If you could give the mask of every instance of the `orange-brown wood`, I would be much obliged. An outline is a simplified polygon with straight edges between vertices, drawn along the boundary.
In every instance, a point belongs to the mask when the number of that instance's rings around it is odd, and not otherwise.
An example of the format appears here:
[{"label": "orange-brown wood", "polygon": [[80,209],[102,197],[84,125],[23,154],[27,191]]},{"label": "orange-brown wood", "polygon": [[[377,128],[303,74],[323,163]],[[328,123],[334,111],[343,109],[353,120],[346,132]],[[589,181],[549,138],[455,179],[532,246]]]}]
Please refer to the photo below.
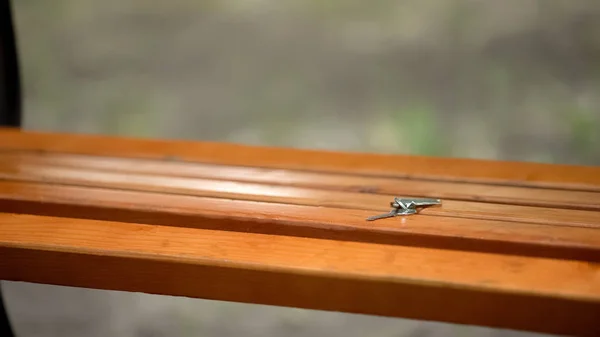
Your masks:
[{"label": "orange-brown wood", "polygon": [[510,162],[499,162],[490,160],[456,159],[416,156],[352,153],[250,146],[207,142],[173,141],[130,139],[120,137],[32,132],[23,132],[6,128],[0,130],[0,148],[5,149],[36,150],[112,156],[164,159],[171,158],[217,164],[293,169],[342,173],[349,172],[358,174],[410,178],[422,178],[463,182],[480,182],[519,186],[541,186],[561,188],[600,191],[600,167],[544,164],[540,163]]},{"label": "orange-brown wood", "polygon": [[0,214],[0,278],[64,285],[144,292],[236,301],[425,319],[536,331],[549,333],[597,336],[600,330],[600,265],[593,263],[384,245],[184,228],[7,214]]},{"label": "orange-brown wood", "polygon": [[[600,336],[600,168],[576,166],[300,150],[199,142],[146,140],[101,136],[56,134],[0,129],[0,213],[0,273],[0,279],[133,291],[423,319],[573,335]],[[442,205],[425,208],[418,215],[367,222],[366,217],[388,211],[392,196],[441,197]]]},{"label": "orange-brown wood", "polygon": [[356,209],[302,206],[277,203],[269,203],[175,195],[160,193],[144,193],[110,189],[84,188],[80,187],[0,181],[0,211],[142,223],[249,232],[395,244],[527,255],[591,261],[600,261],[600,230],[593,228],[565,227],[525,223],[433,216],[421,216],[387,219],[371,222],[364,221],[372,212]]},{"label": "orange-brown wood", "polygon": [[[301,205],[370,210],[374,214],[387,212],[394,195],[380,195],[352,192],[262,184],[248,183],[232,181],[116,172],[64,167],[33,165],[9,162],[0,164],[0,179],[29,182],[46,182],[69,185],[107,188],[112,189],[165,193],[242,200],[270,202]],[[444,199],[443,205],[424,209],[421,214],[430,215],[544,224],[600,228],[600,212],[574,210],[559,208],[555,209],[535,207],[448,200]]]},{"label": "orange-brown wood", "polygon": [[347,173],[343,174],[319,173],[282,169],[269,169],[253,167],[229,166],[167,160],[149,160],[98,156],[63,154],[50,152],[12,151],[0,151],[0,162],[3,170],[11,170],[7,173],[30,171],[34,167],[41,166],[48,170],[56,166],[133,174],[151,175],[253,183],[292,187],[303,187],[359,193],[427,197],[467,201],[575,209],[600,210],[600,192],[574,191],[559,189],[505,186],[471,183],[462,183],[408,179],[371,177]]}]

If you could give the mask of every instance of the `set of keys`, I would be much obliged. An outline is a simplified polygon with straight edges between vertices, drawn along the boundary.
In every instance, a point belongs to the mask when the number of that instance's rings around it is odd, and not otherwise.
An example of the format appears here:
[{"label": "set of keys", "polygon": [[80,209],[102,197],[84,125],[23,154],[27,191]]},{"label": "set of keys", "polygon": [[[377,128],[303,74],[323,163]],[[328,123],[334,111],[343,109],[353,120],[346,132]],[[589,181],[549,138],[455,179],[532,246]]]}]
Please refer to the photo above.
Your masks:
[{"label": "set of keys", "polygon": [[368,221],[372,221],[380,219],[389,218],[397,216],[411,215],[417,213],[417,207],[424,207],[441,204],[441,199],[417,198],[394,198],[394,201],[389,204],[394,208],[388,213],[377,215],[367,218]]}]

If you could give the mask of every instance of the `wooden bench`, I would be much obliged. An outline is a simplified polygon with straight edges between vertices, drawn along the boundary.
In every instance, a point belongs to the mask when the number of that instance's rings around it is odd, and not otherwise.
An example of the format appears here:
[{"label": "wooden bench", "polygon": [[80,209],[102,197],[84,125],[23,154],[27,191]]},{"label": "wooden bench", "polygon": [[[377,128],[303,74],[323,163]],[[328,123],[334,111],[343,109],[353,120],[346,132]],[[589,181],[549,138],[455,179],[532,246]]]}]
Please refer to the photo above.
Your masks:
[{"label": "wooden bench", "polygon": [[[132,139],[114,137],[28,132],[5,128],[0,131],[0,279],[296,307],[421,319],[559,334],[600,336],[600,168],[492,161],[316,151],[212,143]],[[393,196],[441,198],[443,204],[421,210],[418,214],[368,222],[367,217],[389,211]]]}]

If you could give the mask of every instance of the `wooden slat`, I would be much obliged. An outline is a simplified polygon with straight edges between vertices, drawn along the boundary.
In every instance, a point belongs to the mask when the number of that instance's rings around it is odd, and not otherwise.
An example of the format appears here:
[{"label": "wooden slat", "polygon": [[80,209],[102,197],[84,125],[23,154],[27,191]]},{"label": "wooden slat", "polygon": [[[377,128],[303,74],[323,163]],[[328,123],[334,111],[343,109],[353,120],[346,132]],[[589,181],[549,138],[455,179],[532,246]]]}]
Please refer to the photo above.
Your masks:
[{"label": "wooden slat", "polygon": [[[0,241],[0,279],[122,290],[414,318],[563,334],[600,335],[600,302],[600,168],[592,167],[284,149],[201,142],[143,140],[100,136],[20,132],[0,128],[0,213]],[[436,197],[443,199],[442,205],[423,209],[419,215],[368,222],[365,217],[387,211],[392,196]]]},{"label": "wooden slat", "polygon": [[82,155],[75,155],[46,152],[42,153],[27,151],[0,151],[0,162],[3,168],[21,172],[23,167],[41,166],[47,168],[56,166],[126,173],[177,177],[182,178],[194,178],[298,187],[303,187],[372,194],[396,195],[438,198],[452,200],[473,201],[514,205],[536,206],[569,209],[600,210],[600,192],[574,191],[555,189],[505,186],[471,183],[467,184],[463,183],[407,179],[370,177],[350,174],[317,173],[282,169],[277,170],[253,167],[230,166],[162,160],[150,160]]},{"label": "wooden slat", "polygon": [[[230,181],[143,174],[138,174],[52,166],[42,166],[18,163],[0,163],[0,179],[30,182],[49,182],[53,183],[126,190],[154,192],[243,200],[282,203],[300,205],[368,210],[375,214],[387,212],[394,195],[380,195],[319,189],[248,183]],[[575,226],[600,228],[600,212],[585,211],[565,209],[552,209],[535,207],[448,200],[444,200],[442,205],[424,209],[420,214],[429,215],[543,224],[565,226]]]},{"label": "wooden slat", "polygon": [[419,216],[379,220],[374,222],[368,222],[364,219],[373,213],[365,210],[301,206],[286,204],[253,202],[238,200],[206,198],[158,193],[146,193],[116,190],[0,181],[0,211],[79,218],[84,218],[165,225],[190,226],[198,228],[261,233],[380,243],[526,255],[592,261],[600,261],[600,230],[591,228],[563,227],[512,222],[432,216]]},{"label": "wooden slat", "polygon": [[351,172],[359,174],[409,178],[422,178],[463,182],[481,182],[517,186],[540,186],[569,189],[600,191],[600,167],[543,164],[539,163],[501,162],[486,160],[439,158],[431,157],[352,153],[263,147],[203,142],[146,140],[87,135],[70,135],[35,132],[21,132],[9,129],[0,129],[0,148],[7,149],[54,151],[59,152],[129,157],[158,158],[162,159],[175,157],[185,160],[217,164],[305,170],[310,171],[337,172]]},{"label": "wooden slat", "polygon": [[54,284],[185,296],[214,299],[403,317],[536,331],[549,333],[597,336],[600,332],[600,269],[599,264],[535,258],[314,239],[183,228],[7,214],[0,215],[0,278]]}]

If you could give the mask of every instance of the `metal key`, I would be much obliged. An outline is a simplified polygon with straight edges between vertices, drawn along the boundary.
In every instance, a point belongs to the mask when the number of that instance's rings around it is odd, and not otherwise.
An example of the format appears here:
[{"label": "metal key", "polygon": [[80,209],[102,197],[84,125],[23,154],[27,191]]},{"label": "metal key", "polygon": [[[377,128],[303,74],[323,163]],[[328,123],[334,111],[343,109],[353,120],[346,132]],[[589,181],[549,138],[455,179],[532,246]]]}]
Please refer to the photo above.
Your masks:
[{"label": "metal key", "polygon": [[388,213],[372,216],[366,219],[369,221],[372,221],[382,219],[389,218],[402,215],[408,215],[417,213],[417,209],[406,209],[404,210],[394,209]]},{"label": "metal key", "polygon": [[394,198],[394,202],[391,202],[391,206],[395,208],[408,209],[413,209],[417,207],[421,207],[430,206],[434,205],[441,204],[441,199],[421,198]]},{"label": "metal key", "polygon": [[402,215],[409,215],[417,213],[417,207],[424,207],[441,204],[441,200],[437,199],[423,198],[394,198],[394,201],[389,204],[394,208],[390,212],[383,214],[378,215],[367,218],[367,221],[372,221],[380,219],[389,218]]}]

